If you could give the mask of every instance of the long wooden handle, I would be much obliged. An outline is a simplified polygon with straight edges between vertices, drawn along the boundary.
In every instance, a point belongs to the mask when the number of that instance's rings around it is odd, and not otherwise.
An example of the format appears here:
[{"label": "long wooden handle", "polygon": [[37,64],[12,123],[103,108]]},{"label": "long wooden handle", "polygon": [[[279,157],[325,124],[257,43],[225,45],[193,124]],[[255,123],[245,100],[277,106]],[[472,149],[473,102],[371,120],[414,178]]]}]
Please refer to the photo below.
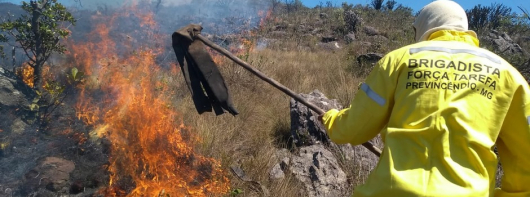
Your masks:
[{"label": "long wooden handle", "polygon": [[[196,34],[194,38],[201,41],[208,46],[219,52],[235,62],[247,70],[278,89],[294,99],[299,102],[303,104],[320,115],[325,113],[325,111],[317,106],[309,102],[305,99],[280,83],[273,79],[267,76],[258,70],[250,66],[249,64],[237,57],[227,50],[223,48],[212,42],[200,34]],[[379,157],[381,154],[381,150],[380,150],[372,144],[370,142],[365,143],[361,144],[368,149],[373,153]]]},{"label": "long wooden handle", "polygon": [[325,111],[321,109],[314,104],[310,103],[299,95],[294,92],[280,83],[271,78],[268,77],[258,70],[250,66],[250,65],[234,55],[232,53],[225,49],[208,40],[208,39],[198,33],[195,38],[200,40],[207,45],[235,62],[250,72],[262,79],[291,97],[300,102],[319,114],[325,113]]}]

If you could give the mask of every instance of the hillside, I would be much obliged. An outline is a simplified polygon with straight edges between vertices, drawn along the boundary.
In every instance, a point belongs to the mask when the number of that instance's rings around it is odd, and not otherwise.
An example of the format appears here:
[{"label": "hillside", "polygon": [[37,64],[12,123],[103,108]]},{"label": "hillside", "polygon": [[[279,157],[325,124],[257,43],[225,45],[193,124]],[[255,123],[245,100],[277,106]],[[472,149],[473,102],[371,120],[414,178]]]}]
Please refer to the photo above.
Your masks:
[{"label": "hillside", "polygon": [[[34,108],[36,93],[23,82],[25,70],[22,64],[23,52],[18,50],[16,72],[12,72],[11,59],[5,59],[0,72],[0,116],[4,121],[0,127],[0,196],[55,196],[60,195],[83,196],[181,196],[350,196],[353,188],[363,183],[377,162],[377,157],[361,146],[337,145],[321,135],[313,113],[291,101],[289,97],[245,70],[227,58],[213,51],[209,51],[223,76],[239,115],[198,114],[171,45],[171,33],[189,23],[201,23],[204,36],[224,47],[265,74],[324,108],[338,108],[348,105],[375,62],[388,52],[414,42],[414,31],[411,26],[415,15],[410,8],[398,4],[376,10],[372,6],[344,4],[340,7],[320,6],[312,9],[293,2],[228,1],[225,6],[211,5],[198,8],[191,5],[170,6],[149,2],[119,8],[101,7],[95,10],[69,9],[78,21],[75,27],[71,27],[72,36],[64,41],[67,51],[53,56],[47,63],[45,78],[65,86],[64,98],[49,113],[45,122],[35,121],[40,112]],[[530,19],[512,15],[501,24],[480,23],[477,30],[482,47],[495,51],[519,69],[525,77],[530,77]],[[73,68],[85,74],[81,83],[70,84]],[[16,10],[12,4],[0,3],[0,14],[6,9]],[[381,139],[370,141],[382,148]]]}]

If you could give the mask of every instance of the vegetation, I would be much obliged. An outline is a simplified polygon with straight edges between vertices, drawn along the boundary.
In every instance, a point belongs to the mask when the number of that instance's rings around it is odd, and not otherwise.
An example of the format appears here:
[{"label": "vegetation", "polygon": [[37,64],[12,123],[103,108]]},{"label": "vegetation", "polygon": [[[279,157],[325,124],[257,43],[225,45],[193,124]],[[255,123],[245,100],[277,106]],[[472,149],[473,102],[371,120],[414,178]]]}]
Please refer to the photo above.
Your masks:
[{"label": "vegetation", "polygon": [[[363,81],[371,66],[358,64],[356,56],[370,52],[385,53],[413,42],[414,37],[410,25],[413,21],[412,10],[402,6],[394,10],[376,10],[368,6],[361,5],[343,4],[341,8],[334,7],[329,4],[312,9],[306,8],[295,11],[288,9],[288,5],[278,4],[272,16],[257,33],[256,37],[268,37],[279,41],[268,43],[267,49],[250,51],[242,54],[252,66],[297,92],[308,93],[316,89],[322,91],[327,97],[337,99],[343,106],[347,106],[357,91],[357,85]],[[298,190],[304,187],[289,175],[282,181],[269,180],[269,171],[279,160],[276,150],[284,148],[294,151],[289,144],[290,117],[289,112],[289,97],[257,78],[229,60],[223,59],[220,68],[226,80],[235,103],[242,114],[236,117],[224,116],[217,117],[210,114],[198,115],[192,105],[189,95],[182,95],[182,100],[178,100],[178,111],[183,114],[185,124],[193,127],[204,141],[198,148],[203,154],[222,159],[223,166],[239,165],[249,176],[263,184],[273,193],[282,196],[306,196]],[[351,187],[363,183],[368,175],[369,169],[363,169],[355,162],[341,159],[341,165],[351,181]],[[364,20],[355,27],[357,41],[347,44],[343,42],[344,36],[350,32],[345,21],[345,15],[350,11],[357,13]],[[317,34],[339,38],[341,49],[331,50],[318,46],[320,39]],[[257,196],[252,187],[232,176],[232,188],[237,188],[244,192],[244,196]],[[369,36],[362,31],[364,26],[371,26],[379,30],[383,36]]]},{"label": "vegetation", "polygon": [[512,9],[502,4],[494,3],[489,6],[484,6],[480,5],[480,4],[471,9],[466,11],[468,16],[469,24],[470,29],[474,29],[478,31],[481,31],[489,29],[496,29],[500,27],[512,17]]},{"label": "vegetation", "polygon": [[[29,64],[34,70],[34,88],[39,89],[43,85],[41,81],[42,67],[53,52],[62,53],[66,50],[59,40],[68,36],[69,32],[64,25],[71,24],[75,24],[75,20],[62,4],[56,2],[58,0],[33,0],[28,3],[23,1],[22,8],[27,14],[21,16],[14,21],[8,20],[0,24],[0,29],[17,42],[23,50],[29,60]],[[0,41],[6,42],[8,38],[1,36]]]},{"label": "vegetation", "polygon": [[[5,58],[4,47],[4,45],[0,45],[0,58]],[[4,42],[4,43],[8,41],[8,39],[4,36],[6,35],[0,34],[0,42]]]},{"label": "vegetation", "polygon": [[[38,122],[39,130],[44,130],[45,126],[50,122],[52,113],[62,102],[66,95],[66,85],[56,81],[51,80],[42,82],[42,78],[44,77],[43,68],[46,62],[53,53],[63,53],[66,49],[64,45],[60,43],[61,39],[66,38],[70,33],[66,25],[74,25],[76,21],[70,12],[61,4],[54,0],[33,0],[28,3],[23,1],[21,7],[26,13],[14,20],[9,19],[0,24],[0,29],[5,34],[0,34],[0,42],[8,42],[9,38],[15,40],[26,56],[28,61],[26,65],[30,66],[33,73],[25,74],[33,77],[32,83],[27,84],[34,87],[37,96],[29,107],[29,110],[35,112],[35,117],[34,121]],[[69,79],[69,85],[75,85],[80,83],[83,73],[78,71],[74,68],[71,73],[66,73]],[[23,73],[25,68],[21,67],[18,73]],[[64,74],[62,73],[53,73],[56,74]],[[4,48],[0,48],[2,52]]]},{"label": "vegetation", "polygon": [[[271,0],[272,13],[249,38],[255,49],[262,37],[267,39],[265,48],[250,50],[250,45],[238,55],[257,69],[295,91],[301,93],[308,93],[316,89],[322,91],[328,98],[337,99],[343,106],[347,106],[357,91],[357,85],[363,81],[366,75],[372,69],[372,64],[356,61],[358,56],[368,53],[376,53],[385,54],[393,50],[414,42],[414,32],[411,25],[415,17],[411,8],[397,4],[395,0],[381,1],[372,1],[370,5],[356,5],[345,3],[340,7],[335,7],[330,1],[314,8],[308,8],[302,5],[300,0]],[[221,161],[222,169],[228,169],[234,165],[240,166],[248,176],[268,188],[271,194],[279,196],[308,196],[299,190],[304,187],[289,174],[282,180],[269,180],[270,169],[281,159],[277,151],[282,148],[292,152],[298,151],[290,145],[290,130],[289,97],[262,81],[228,59],[220,58],[219,67],[226,81],[235,104],[241,115],[234,117],[229,115],[217,116],[208,113],[201,115],[197,114],[191,98],[181,75],[163,78],[163,83],[171,84],[172,90],[162,92],[172,95],[177,110],[186,125],[201,138],[201,143],[195,147],[201,154]],[[61,24],[75,23],[71,15],[55,0],[40,0],[24,4],[24,8],[30,15],[24,16],[13,22],[6,22],[1,25],[2,29],[19,42],[35,68],[40,68],[52,52],[64,52],[65,48],[60,44],[59,40],[69,35],[67,29],[61,28]],[[488,7],[478,6],[466,12],[470,18],[470,26],[478,31],[480,36],[487,35],[488,30],[495,29],[512,33],[513,40],[521,45],[525,51],[530,51],[529,15],[522,16],[512,13],[510,9],[501,4],[494,4]],[[363,183],[369,174],[369,169],[360,169],[358,163],[338,157],[352,188]],[[231,196],[259,196],[254,186],[231,176]],[[48,83],[45,87],[54,105],[61,102],[64,97],[59,96],[69,88],[57,83]],[[504,57],[524,72],[528,69],[527,53]],[[72,69],[68,71],[67,79],[74,86],[82,81],[84,73]],[[339,49],[330,49],[323,46],[321,37],[329,37],[338,41]],[[354,35],[355,41],[345,41],[348,35]],[[352,15],[361,19],[352,25]],[[42,23],[33,20],[35,15]],[[39,8],[43,14],[39,14]]]},{"label": "vegetation", "polygon": [[373,0],[371,1],[371,5],[372,5],[374,9],[379,10],[383,7],[383,4],[384,0]]},{"label": "vegetation", "polygon": [[[270,43],[267,49],[252,51],[245,55],[250,64],[295,91],[302,93],[308,93],[315,89],[322,91],[327,97],[338,99],[343,106],[347,106],[357,91],[357,86],[371,69],[371,65],[361,65],[355,58],[364,53],[378,53],[385,54],[393,50],[414,42],[414,33],[411,27],[414,17],[412,9],[398,4],[394,9],[384,9],[378,10],[366,5],[355,5],[344,3],[341,8],[325,4],[311,9],[307,8],[294,11],[289,9],[282,3],[276,5],[272,16],[256,36],[276,39],[280,42]],[[224,60],[220,66],[241,115],[236,117],[224,116],[216,117],[212,115],[197,115],[188,96],[184,96],[179,109],[185,118],[185,123],[195,128],[204,141],[199,148],[203,154],[220,157],[225,167],[238,163],[247,174],[265,185],[274,193],[283,196],[302,196],[296,188],[302,188],[291,176],[281,181],[268,180],[268,172],[277,161],[276,152],[277,148],[289,148],[289,140],[284,139],[289,136],[290,121],[288,97],[272,87],[228,60]],[[355,162],[342,160],[341,164],[349,179],[352,187],[363,183],[368,174],[366,170],[359,170]],[[352,10],[364,20],[355,28],[356,41],[346,44],[343,39],[351,31],[346,27],[345,14]],[[503,31],[515,28],[514,18],[491,17],[485,19],[485,23],[494,26],[498,23],[497,30]],[[342,49],[330,50],[318,46],[320,39],[317,35],[331,35],[339,40]],[[530,35],[528,31],[514,31],[512,38],[526,50],[530,50],[530,46],[522,41]],[[245,196],[253,196],[253,188],[233,177],[232,187],[245,192]],[[380,31],[378,36],[367,35],[364,31],[365,26],[370,26]],[[504,16],[503,5],[499,5],[497,16],[516,17],[510,13]],[[522,63],[505,55],[515,66],[524,67]],[[529,55],[520,54],[514,55],[522,59],[528,59]],[[520,26],[528,29],[528,20]],[[480,32],[481,37],[488,34],[485,30]],[[329,17],[324,19],[322,13]],[[278,31],[285,32],[280,35]]]}]

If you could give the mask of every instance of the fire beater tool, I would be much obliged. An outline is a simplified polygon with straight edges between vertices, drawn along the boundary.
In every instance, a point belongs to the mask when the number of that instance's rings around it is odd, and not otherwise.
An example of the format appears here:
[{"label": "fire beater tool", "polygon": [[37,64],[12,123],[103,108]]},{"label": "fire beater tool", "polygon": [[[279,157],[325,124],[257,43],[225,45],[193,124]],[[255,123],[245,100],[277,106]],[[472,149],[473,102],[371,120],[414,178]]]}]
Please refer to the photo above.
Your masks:
[{"label": "fire beater tool", "polygon": [[[236,56],[227,50],[212,42],[200,34],[202,29],[203,28],[199,25],[190,24],[174,33],[172,37],[173,41],[173,47],[175,51],[184,49],[184,53],[188,55],[188,49],[184,46],[180,46],[184,43],[184,45],[188,45],[196,40],[200,40],[201,42],[215,50],[230,59],[250,72],[294,99],[299,102],[303,104],[318,114],[323,114],[326,112],[317,106],[309,102],[302,97],[280,83],[273,79],[267,76],[258,70],[252,67],[247,63]],[[380,158],[381,150],[369,142],[362,143],[362,145]],[[177,37],[182,37],[189,42],[177,42],[176,41]],[[187,82],[193,81],[194,79],[186,78]],[[188,77],[192,78],[194,76],[190,74]],[[217,68],[211,68],[218,72]],[[223,80],[221,85],[225,86]],[[226,102],[231,105],[231,101]],[[193,60],[191,60],[191,64],[193,64]],[[213,103],[217,102],[214,99]],[[182,67],[182,62],[178,61],[180,62]],[[229,96],[227,100],[230,100]],[[226,101],[220,101],[221,103]],[[192,51],[191,47],[189,50]],[[177,54],[177,59],[179,55]],[[211,59],[211,57],[207,56]],[[225,106],[230,107],[232,106]]]}]

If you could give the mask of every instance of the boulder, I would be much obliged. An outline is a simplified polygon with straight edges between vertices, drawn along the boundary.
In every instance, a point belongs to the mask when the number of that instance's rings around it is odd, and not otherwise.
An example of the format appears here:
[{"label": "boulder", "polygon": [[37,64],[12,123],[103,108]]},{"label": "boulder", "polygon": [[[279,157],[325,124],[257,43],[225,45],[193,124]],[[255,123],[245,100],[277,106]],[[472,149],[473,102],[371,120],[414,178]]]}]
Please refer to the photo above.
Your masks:
[{"label": "boulder", "polygon": [[324,42],[317,43],[317,46],[321,48],[322,49],[329,51],[333,51],[338,50],[342,48],[337,41],[333,41],[333,42],[324,43]]},{"label": "boulder", "polygon": [[[326,134],[325,130],[318,119],[318,114],[314,112],[301,103],[298,102],[291,98],[290,103],[291,129],[291,134],[293,138],[294,143],[298,146],[307,146],[322,143],[328,143],[329,139]],[[308,101],[308,102],[312,103],[325,110],[336,109],[341,109],[342,107],[336,99],[331,100],[325,97],[323,93],[318,90],[315,90],[309,94],[301,94],[299,95]]]},{"label": "boulder", "polygon": [[512,40],[508,34],[494,30],[492,30],[483,40],[487,43],[491,44],[494,48],[494,52],[502,54],[510,55],[517,54],[523,54],[525,53],[523,49],[515,42]]},{"label": "boulder", "polygon": [[289,167],[290,163],[290,158],[288,157],[284,157],[281,161],[281,162],[273,166],[273,167],[269,174],[270,179],[283,179],[285,176],[285,169],[286,171]]},{"label": "boulder", "polygon": [[17,136],[21,135],[27,130],[31,129],[36,118],[35,113],[30,110],[30,106],[32,103],[33,99],[36,95],[32,89],[11,72],[0,67],[0,121],[0,146],[0,157],[7,157],[12,151],[12,140],[17,138]]},{"label": "boulder", "polygon": [[326,43],[327,43],[339,40],[334,36],[332,35],[324,35],[322,36],[321,37],[321,42]]},{"label": "boulder", "polygon": [[357,62],[360,64],[370,64],[370,65],[374,64],[378,61],[384,57],[384,55],[379,53],[366,53],[368,54],[363,54],[358,56],[357,58]]},{"label": "boulder", "polygon": [[356,40],[356,37],[354,32],[352,32],[348,33],[347,36],[346,34],[344,38],[346,42],[346,43],[350,43]]},{"label": "boulder", "polygon": [[380,31],[378,30],[374,27],[368,26],[364,26],[363,29],[363,31],[366,35],[371,36],[381,35]]},{"label": "boulder", "polygon": [[[361,183],[368,177],[370,171],[374,169],[378,162],[379,158],[367,149],[361,145],[355,146],[348,144],[337,145],[330,140],[325,131],[321,123],[317,119],[319,115],[310,110],[304,105],[291,98],[290,106],[291,120],[291,134],[294,144],[301,150],[319,152],[314,149],[323,149],[334,154],[328,157],[333,157],[333,159],[327,159],[327,154],[323,154],[328,162],[336,161],[333,155],[341,155],[342,162],[347,162],[353,165],[355,169],[359,169],[355,173],[356,182]],[[335,108],[339,110],[343,108],[336,99],[328,99],[321,91],[315,90],[308,94],[300,94],[301,97],[314,104],[325,111]],[[369,141],[378,147],[382,147],[382,142],[379,136]],[[315,187],[322,190],[316,193],[328,196],[338,196],[334,194],[326,194],[326,187]],[[297,159],[292,158],[290,167],[291,171],[297,171],[292,169],[294,165],[301,165]],[[315,164],[306,159],[306,165],[308,169]],[[338,193],[344,194],[350,191],[351,188],[347,187]],[[319,179],[312,179],[317,182],[312,185],[319,185]],[[316,188],[309,183],[308,188]],[[306,147],[313,147],[309,149],[303,149]],[[303,182],[306,180],[298,178]],[[337,186],[337,188],[342,188],[342,186]],[[342,171],[339,167],[338,171]]]},{"label": "boulder", "polygon": [[290,169],[297,179],[303,183],[307,192],[308,196],[314,197],[315,196],[345,196],[349,192],[347,191],[348,185],[347,177],[343,170],[342,170],[333,154],[322,145],[312,145],[301,148],[298,156],[293,157]]},{"label": "boulder", "polygon": [[27,172],[25,176],[24,193],[28,193],[36,191],[40,189],[46,189],[53,192],[57,192],[68,193],[70,189],[70,174],[75,168],[75,164],[71,161],[60,158],[54,157],[47,157],[38,162],[37,166],[28,172]]}]

